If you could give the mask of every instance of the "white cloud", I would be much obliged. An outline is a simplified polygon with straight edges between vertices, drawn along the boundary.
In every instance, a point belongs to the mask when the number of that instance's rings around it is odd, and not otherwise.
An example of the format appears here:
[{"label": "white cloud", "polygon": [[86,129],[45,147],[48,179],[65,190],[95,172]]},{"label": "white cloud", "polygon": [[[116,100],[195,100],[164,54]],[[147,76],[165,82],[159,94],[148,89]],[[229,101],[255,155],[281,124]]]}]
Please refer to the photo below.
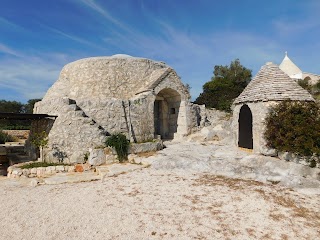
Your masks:
[{"label": "white cloud", "polygon": [[97,12],[107,20],[111,22],[122,29],[123,30],[131,32],[130,31],[132,30],[120,21],[112,16],[108,11],[108,10],[102,7],[93,0],[80,0],[81,3],[88,7]]},{"label": "white cloud", "polygon": [[58,54],[54,54],[51,56],[43,56],[43,58],[37,56],[26,58],[8,58],[0,60],[0,88],[6,89],[10,89],[21,94],[20,96],[16,96],[16,99],[21,100],[19,99],[25,100],[33,98],[42,98],[47,90],[54,82],[58,77],[62,67],[64,63],[61,63],[59,60],[63,59],[62,55]]},{"label": "white cloud", "polygon": [[18,57],[22,56],[20,55],[22,54],[16,51],[4,44],[0,43],[0,54],[1,52],[3,53]]}]

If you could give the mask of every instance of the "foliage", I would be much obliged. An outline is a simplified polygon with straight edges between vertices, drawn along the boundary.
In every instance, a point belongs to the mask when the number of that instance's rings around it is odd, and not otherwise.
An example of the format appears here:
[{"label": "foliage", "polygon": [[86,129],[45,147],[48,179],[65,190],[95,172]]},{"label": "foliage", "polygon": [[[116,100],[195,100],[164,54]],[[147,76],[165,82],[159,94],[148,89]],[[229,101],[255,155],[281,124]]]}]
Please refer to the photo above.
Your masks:
[{"label": "foliage", "polygon": [[12,142],[16,140],[14,137],[0,130],[0,144],[3,144],[7,142]]},{"label": "foliage", "polygon": [[310,85],[307,79],[302,80],[301,78],[299,81],[298,79],[298,84],[303,88],[307,90],[314,98],[315,99],[319,99],[320,101],[320,81],[319,81],[314,85]]},{"label": "foliage", "polygon": [[214,68],[214,75],[211,80],[203,85],[203,91],[196,100],[195,103],[200,104],[204,104],[208,107],[230,112],[232,103],[235,98],[238,97],[250,81],[252,76],[251,71],[240,64],[240,60],[236,59],[228,66],[216,65]]},{"label": "foliage", "polygon": [[31,136],[31,140],[30,138],[32,144],[41,149],[41,157],[42,161],[44,161],[43,150],[43,148],[47,146],[48,142],[48,136],[46,132],[44,131],[43,131],[39,133],[35,133]]},{"label": "foliage", "polygon": [[40,101],[43,99],[29,99],[27,103],[25,104],[24,104],[23,108],[23,112],[26,113],[33,113],[33,110],[35,103]]},{"label": "foliage", "polygon": [[[20,103],[22,102],[12,101],[0,100],[0,112],[13,113],[33,113],[33,109],[35,102],[37,102],[41,100],[42,99],[30,99],[26,104]],[[17,130],[26,129],[30,129],[31,124],[31,120],[7,120],[1,119],[0,122],[0,129],[7,129],[5,130],[13,129]]]},{"label": "foliage", "polygon": [[35,162],[33,163],[29,163],[24,165],[19,168],[23,169],[27,169],[41,167],[56,166],[69,166],[70,164],[57,163],[53,163],[39,162]]},{"label": "foliage", "polygon": [[87,151],[84,155],[83,160],[84,158],[84,162],[87,162],[89,158],[90,153],[88,152]]},{"label": "foliage", "polygon": [[111,136],[107,137],[105,142],[106,146],[113,147],[115,148],[118,158],[120,162],[123,162],[128,159],[128,152],[130,143],[129,141],[124,134],[120,133],[116,133],[118,134],[112,134]]},{"label": "foliage", "polygon": [[315,155],[320,156],[320,108],[315,102],[301,102],[285,101],[273,107],[266,118],[266,125],[265,138],[269,147],[285,152],[291,152],[298,155],[307,156]]}]

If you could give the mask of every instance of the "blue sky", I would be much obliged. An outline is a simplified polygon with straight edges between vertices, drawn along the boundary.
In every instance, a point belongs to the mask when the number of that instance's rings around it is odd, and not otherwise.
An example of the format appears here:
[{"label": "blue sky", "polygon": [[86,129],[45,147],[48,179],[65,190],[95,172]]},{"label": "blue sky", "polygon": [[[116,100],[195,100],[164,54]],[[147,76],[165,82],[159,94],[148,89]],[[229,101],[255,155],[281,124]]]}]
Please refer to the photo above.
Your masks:
[{"label": "blue sky", "polygon": [[165,62],[176,70],[184,83],[190,84],[193,100],[202,92],[202,85],[211,78],[214,65],[228,65],[232,60],[239,58],[242,64],[256,74],[262,65],[269,61],[280,64],[286,50],[291,59],[304,71],[320,74],[320,0],[273,0],[265,1],[249,0],[245,1],[183,0],[42,0],[1,0],[0,7],[0,99],[26,101],[32,98],[42,98],[49,87],[56,81],[63,66],[68,63],[84,57],[124,54],[152,59]]}]

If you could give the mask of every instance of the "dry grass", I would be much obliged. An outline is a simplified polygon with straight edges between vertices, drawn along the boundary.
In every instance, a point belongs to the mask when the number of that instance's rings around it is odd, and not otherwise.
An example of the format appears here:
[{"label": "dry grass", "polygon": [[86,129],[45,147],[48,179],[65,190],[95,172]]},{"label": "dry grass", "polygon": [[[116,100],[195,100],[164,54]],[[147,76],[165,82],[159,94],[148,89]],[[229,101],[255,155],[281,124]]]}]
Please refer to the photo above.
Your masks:
[{"label": "dry grass", "polygon": [[194,186],[206,185],[207,186],[226,186],[232,189],[233,190],[241,190],[248,187],[257,186],[263,186],[264,184],[260,182],[252,180],[246,180],[234,178],[229,178],[224,176],[204,174],[200,178],[195,180],[195,182]]},{"label": "dry grass", "polygon": [[[270,218],[276,221],[281,221],[287,219],[288,217],[293,218],[304,218],[306,221],[308,226],[318,228],[320,228],[320,212],[316,209],[309,209],[303,206],[297,202],[292,194],[288,194],[293,190],[279,187],[278,191],[271,192],[266,188],[266,184],[252,180],[246,180],[234,178],[230,178],[223,176],[216,176],[208,174],[204,174],[200,178],[195,180],[194,186],[198,186],[202,185],[209,186],[222,186],[227,187],[234,191],[241,191],[245,190],[248,191],[248,194],[257,193],[266,201],[274,203],[275,209],[283,207],[287,209],[288,216],[280,213],[274,212],[270,213]],[[196,198],[192,198],[192,202],[196,203],[200,199]],[[265,235],[263,239],[269,239],[270,236]],[[286,239],[284,235],[283,239]]]}]

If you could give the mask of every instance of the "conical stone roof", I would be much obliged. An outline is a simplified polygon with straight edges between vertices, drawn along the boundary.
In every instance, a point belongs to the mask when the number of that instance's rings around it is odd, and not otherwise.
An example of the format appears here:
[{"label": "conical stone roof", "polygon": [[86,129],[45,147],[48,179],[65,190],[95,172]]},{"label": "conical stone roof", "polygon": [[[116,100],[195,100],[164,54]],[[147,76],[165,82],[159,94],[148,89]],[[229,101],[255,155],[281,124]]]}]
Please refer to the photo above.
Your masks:
[{"label": "conical stone roof", "polygon": [[240,95],[235,99],[234,104],[249,102],[268,101],[277,101],[290,99],[296,101],[314,101],[311,95],[296,82],[292,79],[285,73],[275,64],[271,63],[267,63],[266,65],[262,66],[260,70],[257,74]]},{"label": "conical stone roof", "polygon": [[297,65],[294,64],[291,59],[287,56],[287,51],[283,60],[279,66],[279,68],[291,77],[293,77],[298,74],[302,74],[302,72]]}]

